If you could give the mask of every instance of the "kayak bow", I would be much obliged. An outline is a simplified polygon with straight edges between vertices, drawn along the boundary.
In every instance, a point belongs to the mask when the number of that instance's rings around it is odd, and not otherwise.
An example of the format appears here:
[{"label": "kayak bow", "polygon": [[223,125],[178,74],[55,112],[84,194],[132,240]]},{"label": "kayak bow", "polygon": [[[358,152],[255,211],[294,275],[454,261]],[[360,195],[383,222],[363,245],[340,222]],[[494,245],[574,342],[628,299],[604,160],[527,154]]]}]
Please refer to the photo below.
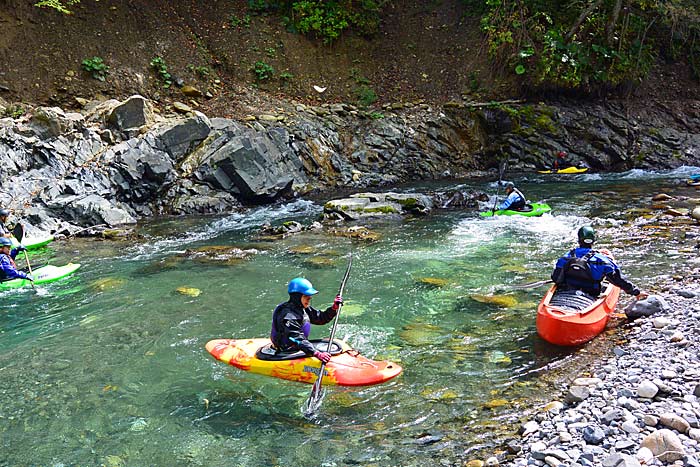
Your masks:
[{"label": "kayak bow", "polygon": [[[49,265],[38,268],[33,271],[34,283],[36,285],[53,282],[64,278],[74,273],[80,266],[80,264],[74,263],[68,263],[68,265],[60,266]],[[1,282],[0,283],[0,291],[14,289],[33,285],[32,282],[26,279],[17,279]]]}]

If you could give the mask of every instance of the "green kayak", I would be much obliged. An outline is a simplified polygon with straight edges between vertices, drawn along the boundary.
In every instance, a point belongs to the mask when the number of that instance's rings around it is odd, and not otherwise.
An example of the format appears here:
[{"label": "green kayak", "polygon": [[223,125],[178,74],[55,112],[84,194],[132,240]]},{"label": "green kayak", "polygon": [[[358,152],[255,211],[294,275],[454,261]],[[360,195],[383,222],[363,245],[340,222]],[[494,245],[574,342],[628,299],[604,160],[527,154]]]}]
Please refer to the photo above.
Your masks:
[{"label": "green kayak", "polygon": [[[62,266],[47,265],[33,270],[34,284],[37,285],[51,282],[59,280],[68,276],[75,272],[80,266],[80,264],[74,263],[69,263],[69,264]],[[1,291],[24,287],[31,287],[31,281],[24,279],[13,279],[8,281],[0,282],[0,291]]]},{"label": "green kayak", "polygon": [[[526,205],[524,210],[517,211],[513,210],[496,210],[495,213],[496,216],[502,216],[500,215],[510,216],[517,215],[529,217],[535,217],[540,216],[551,211],[551,207],[547,204],[543,203],[533,203]],[[495,214],[490,210],[488,211],[478,213],[482,217],[491,217]]]},{"label": "green kayak", "polygon": [[[50,235],[42,235],[34,237],[25,237],[22,242],[21,242],[23,246],[29,250],[38,249],[43,247],[54,240],[54,236],[49,234]],[[12,243],[13,243],[12,248],[16,247],[20,244],[15,237],[11,237]]]}]

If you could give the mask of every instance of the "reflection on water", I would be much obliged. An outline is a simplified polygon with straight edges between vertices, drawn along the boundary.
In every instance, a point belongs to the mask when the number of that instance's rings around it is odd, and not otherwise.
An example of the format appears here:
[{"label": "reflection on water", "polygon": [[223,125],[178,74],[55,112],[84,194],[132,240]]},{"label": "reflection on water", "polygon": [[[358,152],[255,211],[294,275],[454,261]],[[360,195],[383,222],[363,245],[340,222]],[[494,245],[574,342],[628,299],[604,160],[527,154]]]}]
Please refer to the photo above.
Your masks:
[{"label": "reflection on water", "polygon": [[[666,256],[661,247],[637,238],[634,252],[624,245],[625,210],[647,203],[649,194],[676,189],[674,175],[630,174],[620,176],[587,175],[555,180],[544,177],[514,178],[529,199],[550,202],[554,213],[538,218],[477,218],[474,212],[441,212],[429,217],[371,226],[381,234],[379,242],[362,243],[309,231],[256,249],[256,253],[239,261],[201,262],[181,252],[214,245],[249,248],[262,223],[294,219],[308,224],[320,211],[319,204],[303,201],[220,218],[176,219],[142,226],[143,243],[78,240],[58,243],[43,256],[55,265],[75,260],[84,265],[72,279],[47,285],[38,293],[28,290],[0,293],[4,311],[0,316],[0,362],[3,384],[0,394],[0,431],[4,440],[3,465],[241,465],[421,465],[430,457],[462,459],[471,451],[489,445],[500,430],[509,431],[508,414],[526,407],[529,396],[539,391],[534,370],[567,358],[571,351],[552,348],[535,337],[534,310],[543,290],[515,290],[508,286],[546,279],[557,256],[572,245],[577,227],[595,219],[606,245],[610,245],[625,271],[637,282],[657,273]],[[268,335],[272,308],[286,298],[286,283],[294,276],[307,276],[321,292],[313,300],[318,308],[329,305],[337,291],[350,250],[355,257],[337,334],[370,358],[395,360],[406,369],[400,377],[375,388],[330,388],[318,418],[310,422],[299,414],[311,386],[246,373],[212,360],[203,348],[208,340],[221,337],[255,337]],[[330,327],[315,327],[311,337],[326,337]],[[639,259],[639,249],[656,262],[653,269]]]}]

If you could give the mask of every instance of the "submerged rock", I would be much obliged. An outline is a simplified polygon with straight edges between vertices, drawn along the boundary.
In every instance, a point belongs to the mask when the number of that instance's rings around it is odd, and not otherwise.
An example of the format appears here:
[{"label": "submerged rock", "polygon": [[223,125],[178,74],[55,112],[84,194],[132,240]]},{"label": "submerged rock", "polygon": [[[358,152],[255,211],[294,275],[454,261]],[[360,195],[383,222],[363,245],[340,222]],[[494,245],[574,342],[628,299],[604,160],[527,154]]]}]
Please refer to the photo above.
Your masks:
[{"label": "submerged rock", "polygon": [[513,296],[509,295],[491,295],[473,294],[469,296],[471,299],[481,303],[492,304],[504,308],[509,308],[514,306],[518,303],[517,299]]},{"label": "submerged rock", "polygon": [[200,295],[201,294],[201,290],[197,288],[191,287],[182,286],[176,288],[176,292],[180,293],[179,294],[188,296],[192,297],[196,297]]}]

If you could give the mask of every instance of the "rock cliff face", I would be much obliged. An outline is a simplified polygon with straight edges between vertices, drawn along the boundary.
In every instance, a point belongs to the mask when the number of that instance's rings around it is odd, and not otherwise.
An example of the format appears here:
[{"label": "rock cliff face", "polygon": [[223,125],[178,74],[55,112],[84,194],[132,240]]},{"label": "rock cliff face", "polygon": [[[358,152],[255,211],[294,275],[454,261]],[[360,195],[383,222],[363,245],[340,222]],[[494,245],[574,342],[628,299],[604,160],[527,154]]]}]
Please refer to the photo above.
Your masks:
[{"label": "rock cliff face", "polygon": [[597,170],[620,170],[634,167],[666,169],[684,164],[697,164],[700,147],[700,104],[691,105],[695,112],[679,116],[658,106],[632,115],[621,105],[505,105],[471,106],[456,103],[437,109],[421,103],[387,107],[382,114],[366,114],[349,105],[299,107],[282,115],[262,115],[244,122],[206,116],[194,110],[183,115],[161,116],[145,98],[136,95],[125,101],[89,102],[81,113],[67,113],[58,108],[37,108],[25,117],[0,119],[0,172],[3,181],[0,202],[31,228],[69,234],[84,226],[103,224],[113,226],[158,214],[222,213],[315,191],[352,188],[361,189],[418,180],[467,176],[474,171],[495,166],[506,157],[512,169],[526,170],[547,165],[556,150],[568,151],[573,162],[582,162]]}]

